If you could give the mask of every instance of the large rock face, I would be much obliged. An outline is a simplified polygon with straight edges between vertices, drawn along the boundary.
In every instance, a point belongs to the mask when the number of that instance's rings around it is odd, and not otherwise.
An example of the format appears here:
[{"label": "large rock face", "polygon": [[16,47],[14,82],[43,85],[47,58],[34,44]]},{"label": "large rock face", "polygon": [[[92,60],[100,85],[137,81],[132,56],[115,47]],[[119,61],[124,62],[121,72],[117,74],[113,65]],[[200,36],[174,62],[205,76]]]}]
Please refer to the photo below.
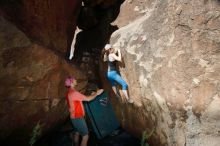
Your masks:
[{"label": "large rock face", "polygon": [[76,20],[80,10],[81,6],[81,0],[67,0],[63,1],[57,0],[37,0],[39,1],[33,0],[4,0],[0,2],[0,7],[3,13],[7,18],[11,20],[18,26],[30,37],[36,41],[46,46],[63,53],[69,48],[73,37],[76,25]]},{"label": "large rock face", "polygon": [[[220,129],[220,53],[220,2],[216,0],[210,1],[192,0],[179,1],[175,0],[157,0],[155,1],[148,1],[144,6],[143,15],[133,22],[121,28],[112,35],[111,43],[122,50],[125,66],[120,68],[120,72],[124,79],[128,82],[130,95],[135,101],[135,108],[127,107],[125,117],[127,121],[124,126],[139,134],[146,130],[149,134],[155,127],[155,131],[149,140],[152,145],[186,146],[217,146],[220,142],[220,137],[219,133]],[[132,1],[124,3],[131,5]],[[134,8],[138,11],[138,6]],[[124,13],[122,8],[120,13]],[[125,23],[120,22],[122,26]],[[126,105],[117,105],[121,107]],[[132,125],[140,125],[135,127]]]},{"label": "large rock face", "polygon": [[[80,80],[78,90],[82,90],[85,86],[87,82],[83,73],[78,70],[75,66],[68,65],[64,59],[59,57],[50,50],[31,42],[28,37],[13,25],[1,17],[0,20],[0,83],[0,106],[1,108],[0,112],[1,116],[0,121],[0,136],[1,144],[6,145],[29,145],[28,142],[36,140],[41,130],[40,136],[43,135],[66,120],[69,114],[66,105],[65,95],[64,78],[70,75],[76,76],[75,77]],[[39,133],[32,133],[32,130],[37,128]]]}]

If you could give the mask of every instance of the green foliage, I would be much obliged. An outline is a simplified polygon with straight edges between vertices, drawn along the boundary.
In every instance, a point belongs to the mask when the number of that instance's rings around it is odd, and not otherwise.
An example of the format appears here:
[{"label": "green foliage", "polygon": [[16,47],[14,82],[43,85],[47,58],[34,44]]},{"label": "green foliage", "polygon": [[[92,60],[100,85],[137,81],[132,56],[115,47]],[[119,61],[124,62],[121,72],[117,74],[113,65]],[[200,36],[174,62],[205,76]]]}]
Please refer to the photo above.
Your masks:
[{"label": "green foliage", "polygon": [[147,132],[145,130],[142,135],[141,144],[141,146],[148,146],[147,140],[148,136],[147,138]]},{"label": "green foliage", "polygon": [[30,146],[33,146],[40,135],[41,135],[42,131],[42,125],[40,123],[39,121],[33,129],[31,137],[29,142]]},{"label": "green foliage", "polygon": [[150,133],[151,134],[147,134],[147,132],[145,131],[143,132],[141,142],[141,146],[149,146],[149,143],[148,145],[147,140],[150,139],[148,138],[152,136],[155,131],[155,127]]}]

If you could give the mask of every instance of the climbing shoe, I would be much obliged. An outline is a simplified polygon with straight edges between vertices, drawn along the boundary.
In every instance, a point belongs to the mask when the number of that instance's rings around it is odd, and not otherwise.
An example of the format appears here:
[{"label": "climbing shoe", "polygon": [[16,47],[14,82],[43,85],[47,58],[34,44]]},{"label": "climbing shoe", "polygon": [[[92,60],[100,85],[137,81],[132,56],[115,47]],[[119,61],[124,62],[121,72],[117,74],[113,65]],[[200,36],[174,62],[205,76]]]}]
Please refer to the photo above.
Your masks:
[{"label": "climbing shoe", "polygon": [[128,99],[128,103],[132,103],[130,104],[134,103],[133,99],[129,98],[131,99]]}]

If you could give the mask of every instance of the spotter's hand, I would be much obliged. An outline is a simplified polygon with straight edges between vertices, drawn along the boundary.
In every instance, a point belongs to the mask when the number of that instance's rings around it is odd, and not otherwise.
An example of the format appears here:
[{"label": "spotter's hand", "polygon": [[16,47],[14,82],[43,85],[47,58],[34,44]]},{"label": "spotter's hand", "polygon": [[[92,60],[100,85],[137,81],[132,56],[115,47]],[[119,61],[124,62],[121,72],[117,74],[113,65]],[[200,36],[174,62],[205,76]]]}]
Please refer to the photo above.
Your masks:
[{"label": "spotter's hand", "polygon": [[99,95],[102,93],[103,93],[104,89],[98,89],[96,94]]}]

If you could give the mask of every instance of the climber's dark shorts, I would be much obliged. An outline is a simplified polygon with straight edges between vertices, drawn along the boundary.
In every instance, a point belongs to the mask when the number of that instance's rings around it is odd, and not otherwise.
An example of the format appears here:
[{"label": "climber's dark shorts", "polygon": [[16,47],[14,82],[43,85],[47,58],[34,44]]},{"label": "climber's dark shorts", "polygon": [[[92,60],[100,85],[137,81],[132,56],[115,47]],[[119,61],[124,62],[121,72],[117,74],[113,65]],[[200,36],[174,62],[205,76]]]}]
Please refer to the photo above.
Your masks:
[{"label": "climber's dark shorts", "polygon": [[79,132],[80,135],[83,136],[87,135],[89,132],[88,133],[88,128],[84,118],[74,118],[76,119],[71,119],[71,121],[74,127],[74,132]]}]

